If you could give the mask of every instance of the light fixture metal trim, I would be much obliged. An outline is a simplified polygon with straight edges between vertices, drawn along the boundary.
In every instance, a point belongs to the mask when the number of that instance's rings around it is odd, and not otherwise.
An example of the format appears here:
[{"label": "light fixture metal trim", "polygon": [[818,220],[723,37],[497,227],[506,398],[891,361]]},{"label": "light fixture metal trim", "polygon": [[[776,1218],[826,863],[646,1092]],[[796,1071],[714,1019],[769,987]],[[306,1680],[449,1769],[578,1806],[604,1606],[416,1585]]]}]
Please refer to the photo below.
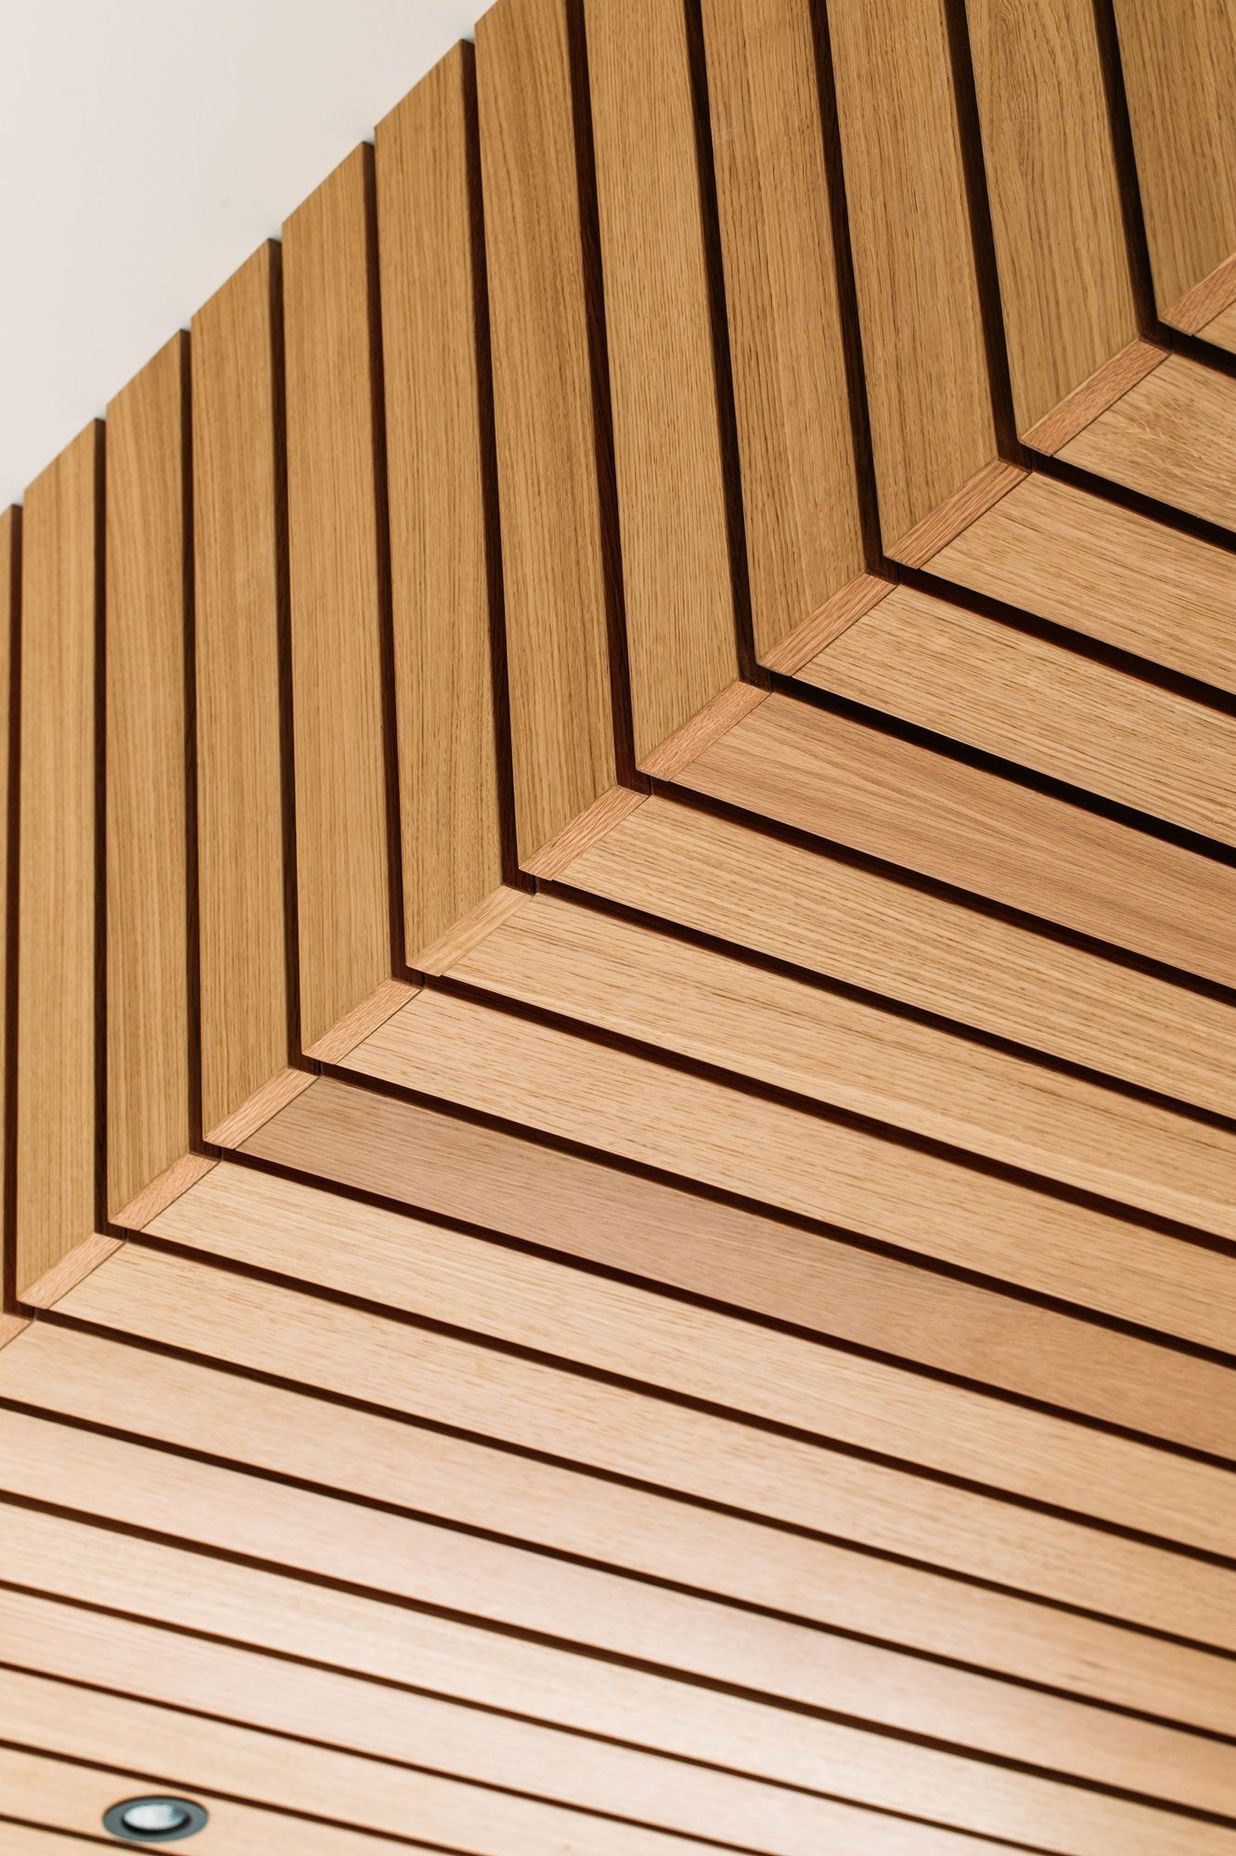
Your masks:
[{"label": "light fixture metal trim", "polygon": [[168,1794],[147,1794],[120,1801],[106,1811],[103,1818],[104,1829],[112,1836],[123,1842],[148,1846],[179,1841],[194,1835],[206,1825],[209,1815],[204,1807],[192,1800]]}]

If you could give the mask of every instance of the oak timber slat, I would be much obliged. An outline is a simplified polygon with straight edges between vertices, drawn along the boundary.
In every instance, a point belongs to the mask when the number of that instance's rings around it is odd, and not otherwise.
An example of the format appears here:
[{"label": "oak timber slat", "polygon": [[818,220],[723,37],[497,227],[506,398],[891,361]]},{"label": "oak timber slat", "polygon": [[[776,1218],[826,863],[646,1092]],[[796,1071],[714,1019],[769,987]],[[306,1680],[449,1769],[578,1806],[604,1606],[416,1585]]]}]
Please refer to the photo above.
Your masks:
[{"label": "oak timber slat", "polygon": [[583,889],[982,1030],[1220,1113],[1236,1115],[1236,1082],[1228,1053],[1236,1036],[1236,1011],[1228,1004],[976,910],[828,853],[771,838],[757,829],[654,797],[568,867],[567,880]]},{"label": "oak timber slat", "polygon": [[[0,1747],[0,1795],[7,1811],[40,1821],[36,1831],[1,1818],[6,1856],[10,1849],[22,1856],[93,1856],[102,1846],[99,1839],[103,1812],[115,1802],[161,1788],[163,1776],[140,1763],[136,1769],[113,1770],[98,1762],[83,1765],[23,1747]],[[389,1856],[390,1844],[344,1828],[336,1828],[214,1796],[194,1784],[193,1796],[209,1810],[209,1823],[197,1846],[212,1856]],[[76,1701],[76,1691],[64,1688],[58,1693],[62,1707]]]},{"label": "oak timber slat", "polygon": [[[561,1263],[522,1256],[392,1212],[235,1167],[221,1208],[212,1192],[188,1193],[157,1224],[160,1232],[203,1252],[353,1293],[449,1326],[834,1439],[1149,1529],[1168,1514],[1172,1537],[1214,1547],[1222,1540],[1216,1517],[1236,1502],[1236,1480],[1218,1468],[1184,1463],[1129,1440],[1104,1438],[1052,1416],[1025,1412],[971,1390],[938,1384],[885,1362],[861,1361],[798,1336],[775,1335],[732,1318],[576,1272]],[[130,1273],[128,1258],[66,1306],[116,1322],[116,1287],[129,1274],[142,1278],[141,1257]],[[353,1267],[316,1261],[318,1246],[331,1258],[343,1237]]]},{"label": "oak timber slat", "polygon": [[758,660],[791,671],[834,630],[881,597],[888,585],[866,571],[834,250],[812,14],[808,0],[705,0],[702,13],[739,444],[755,647]]},{"label": "oak timber slat", "polygon": [[[0,1051],[8,1053],[11,1030],[9,996],[10,936],[15,925],[10,918],[11,880],[16,847],[12,839],[13,804],[17,793],[11,788],[10,767],[20,727],[14,709],[20,646],[21,594],[20,581],[21,513],[13,506],[0,513],[0,944],[3,948],[7,983],[0,987]],[[0,1219],[0,1269],[6,1298],[13,1285],[15,1259],[11,1251],[15,1235],[9,1216]],[[12,1157],[9,1147],[14,1105],[8,1100],[0,1120],[0,1178],[7,1179]],[[24,1325],[0,1303],[0,1348],[16,1337]]]},{"label": "oak timber slat", "polygon": [[[1093,421],[1059,452],[1062,458],[1196,516],[1231,528],[1236,527],[1236,380],[1182,356],[1171,356]],[[1228,562],[1235,577],[1236,565]]]},{"label": "oak timber slat", "polygon": [[904,585],[800,670],[801,680],[1227,843],[1236,843],[1236,721],[1223,714],[936,596]]},{"label": "oak timber slat", "polygon": [[100,579],[103,427],[93,422],[70,444],[27,490],[22,517],[22,619],[20,837],[22,846],[18,930],[15,1287],[22,1296],[94,1232],[97,1209],[96,988],[96,696]]},{"label": "oak timber slat", "polygon": [[889,1012],[564,901],[543,896],[531,900],[452,968],[453,977],[546,1010],[775,1085],[1236,1239],[1231,1183],[1236,1176],[1236,1136],[1153,1104],[1145,1103]]},{"label": "oak timber slat", "polygon": [[283,243],[284,321],[287,380],[287,464],[301,1039],[310,1055],[339,1022],[370,1001],[380,1015],[392,975],[390,854],[387,838],[380,553],[385,512],[378,504],[376,365],[371,236],[372,150],[362,145],[285,222]]},{"label": "oak timber slat", "polygon": [[[624,1690],[631,1710],[644,1706],[637,1743],[646,1744],[669,1699],[680,1724],[667,1735],[672,1746],[705,1745],[690,1733],[723,1735],[738,1711],[691,1686],[635,1673],[435,1617],[167,1545],[126,1537],[123,1579],[107,1549],[114,1537],[94,1525],[0,1502],[0,1535],[11,1582],[75,1602],[132,1611],[136,1592],[142,1618],[175,1630],[216,1631],[261,1650],[301,1652],[305,1625],[311,1626],[315,1660],[386,1682],[410,1682],[475,1701],[483,1685],[496,1707],[523,1689],[538,1696],[542,1718],[560,1723],[573,1715],[583,1725],[629,1732],[631,1720],[620,1711]],[[961,1669],[909,1657],[854,1638],[820,1636],[780,1620],[742,1612],[610,1581],[629,1603],[599,1608],[595,1617],[641,1604],[648,1632],[673,1618],[672,1636],[662,1641],[680,1667],[722,1677],[732,1670],[741,1686],[758,1688],[774,1670],[779,1692],[809,1703],[818,1697],[835,1713],[911,1730],[926,1722],[934,1739],[996,1752],[1014,1748],[1028,1763],[1141,1791],[1153,1772],[1154,1794],[1221,1810],[1230,1803],[1231,1773],[1227,1749],[1211,1741]],[[612,1617],[591,1632],[601,1647],[616,1634]],[[786,1726],[807,1745],[814,1730],[790,1717]],[[37,1650],[28,1659],[32,1668],[51,1667]],[[607,1706],[589,1705],[588,1694],[606,1696]],[[869,1583],[874,1586],[883,1568],[873,1562]],[[112,1627],[106,1619],[92,1627],[95,1635]],[[0,1592],[0,1605],[22,1603]],[[545,1563],[519,1554],[529,1568]],[[749,1724],[767,1718],[752,1709]]]},{"label": "oak timber slat", "polygon": [[195,315],[192,326],[199,910],[201,966],[202,1119],[211,1138],[274,1078],[276,1089],[291,1090],[299,1079],[289,1070],[288,981],[285,953],[284,779],[280,733],[280,613],[285,565],[277,419],[282,389],[276,370],[278,249],[267,243]]},{"label": "oak timber slat", "polygon": [[[48,1518],[0,1503],[0,1528],[17,1583],[303,1656],[308,1628],[317,1660],[521,1713],[534,1696],[539,1718],[639,1744],[655,1718],[664,1750],[707,1759],[732,1741],[745,1770],[810,1787],[814,1738],[808,1723],[668,1678],[686,1675],[910,1730],[929,1716],[933,1737],[998,1752],[1016,1743],[1051,1767],[1067,1737],[1069,1770],[1115,1782],[1125,1760],[1163,1740],[1080,1705],[1088,1698],[1231,1735],[1232,1693],[1226,1660],[1096,1619],[626,1484],[287,1391],[93,1337],[40,1334],[31,1339],[40,1363],[64,1367],[50,1382],[57,1407],[84,1416],[95,1387],[113,1424],[140,1428],[140,1400],[155,1398],[159,1439],[209,1449],[213,1411],[234,1422],[246,1463],[404,1509],[400,1516],[16,1413],[3,1414],[5,1488],[25,1500],[62,1502],[61,1468],[73,1471],[75,1511],[114,1525],[156,1529],[159,1545],[125,1534],[129,1563],[107,1550],[113,1536],[72,1521],[72,1536],[48,1535]],[[1176,1770],[1183,1785],[1213,1769],[1186,1741]],[[579,1658],[572,1645],[646,1662],[647,1672]],[[1010,1693],[996,1677],[1003,1672],[1061,1694]],[[969,1666],[952,1670],[887,1647],[901,1643]],[[406,1515],[409,1488],[447,1527]],[[593,1561],[583,1566],[537,1549],[544,1546]],[[347,1590],[330,1588],[341,1566],[350,1569]],[[531,1548],[511,1543],[511,1515]]]},{"label": "oak timber slat", "polygon": [[498,0],[477,23],[476,55],[486,240],[515,799],[520,860],[523,867],[616,788],[617,776],[609,675],[608,610],[613,570],[604,533],[598,472],[598,441],[588,268],[596,254],[586,251],[580,206],[568,0]]},{"label": "oak timber slat", "polygon": [[967,0],[968,23],[1017,428],[1025,439],[1050,452],[1163,358],[1162,351],[1142,341],[1125,236],[1093,0]]},{"label": "oak timber slat", "polygon": [[882,1256],[721,1203],[701,1200],[685,1189],[620,1172],[594,1159],[539,1146],[527,1138],[462,1122],[428,1108],[374,1096],[332,1079],[323,1079],[249,1141],[251,1151],[347,1186],[363,1186],[401,1202],[543,1245],[549,1228],[556,1250],[800,1326],[1222,1455],[1230,1453],[1233,1387],[1230,1371],[1062,1313],[1007,1299],[993,1290],[943,1278],[899,1257]]},{"label": "oak timber slat", "polygon": [[[102,1618],[22,1594],[0,1594],[10,1662],[19,1668],[18,1691],[30,1682],[41,1696],[55,1682],[100,1683],[118,1691],[119,1720],[137,1727],[152,1700],[169,1709],[193,1708],[268,1733],[333,1744],[338,1751],[401,1764],[413,1750],[416,1764],[448,1779],[497,1786],[573,1808],[623,1816],[632,1812],[659,1829],[786,1856],[811,1856],[836,1836],[862,1837],[863,1819],[827,1800],[623,1747],[564,1735],[542,1725],[485,1714],[434,1698],[381,1688],[333,1671],[291,1667],[247,1651],[188,1639],[130,1621]],[[1035,1833],[1070,1849],[1098,1849],[1102,1833],[1143,1847],[1157,1816],[1144,1807],[1082,1793],[1040,1777],[976,1765],[941,1750],[878,1741],[844,1725],[821,1725],[818,1786],[870,1801],[871,1796],[949,1821]],[[389,1764],[377,1769],[364,1823],[392,1781]],[[331,1751],[322,1777],[340,1787],[351,1764]],[[1165,1849],[1173,1847],[1172,1819],[1157,1825]],[[101,1698],[87,1699],[86,1733],[96,1724],[88,1717]],[[520,1807],[513,1796],[507,1802],[517,1826]],[[230,1744],[246,1744],[237,1731]]]},{"label": "oak timber slat", "polygon": [[1236,14],[1230,0],[1193,0],[1186,6],[1155,5],[1153,0],[1113,0],[1119,47],[1158,308],[1165,321],[1194,332],[1236,300],[1236,141],[1232,136],[1231,99],[1236,86]]},{"label": "oak timber slat", "polygon": [[990,387],[948,40],[945,0],[832,0],[828,12],[883,540],[888,554],[918,564],[998,496],[1020,473],[1000,458]]},{"label": "oak timber slat", "polygon": [[659,770],[658,750],[732,688],[739,674],[726,504],[725,463],[717,381],[686,10],[679,0],[585,0],[622,556],[636,761]]},{"label": "oak timber slat", "polygon": [[[920,1563],[1222,1650],[1233,1648],[1233,1571],[1111,1531],[858,1456],[562,1368],[317,1300],[307,1307],[298,1293],[145,1251],[136,1263],[122,1257],[94,1274],[102,1289],[66,1302],[66,1313],[177,1348],[209,1335],[211,1357],[436,1424],[448,1424],[485,1440],[576,1461],[582,1469],[639,1480],[669,1494],[740,1510],[750,1519],[827,1535],[838,1543],[906,1556]],[[4,1395],[58,1411],[81,1412],[80,1367],[70,1354],[68,1374],[44,1388],[30,1378],[46,1355],[31,1336],[0,1358]],[[132,1415],[140,1386],[130,1365],[127,1381],[96,1383],[90,1420],[165,1438],[187,1422],[175,1409],[143,1423]],[[390,1490],[390,1459],[364,1470],[354,1441],[328,1472],[328,1485],[353,1492],[376,1479]],[[341,1559],[350,1580],[394,1592],[408,1587],[383,1559],[378,1574],[361,1576],[366,1554],[357,1519],[352,1550]],[[234,1446],[247,1459],[254,1448],[244,1435]],[[1217,1502],[1208,1518],[1189,1497],[1201,1523],[1218,1518]],[[188,1284],[195,1298],[192,1312],[180,1300]],[[135,1298],[127,1309],[117,1306],[122,1290]],[[283,1547],[283,1564],[304,1564]],[[708,1582],[706,1561],[692,1583]],[[1093,1506],[1113,1507],[1100,1491]],[[416,1503],[441,1501],[427,1490]]]},{"label": "oak timber slat", "polygon": [[[299,1808],[388,1836],[443,1839],[478,1856],[572,1856],[576,1850],[607,1856],[675,1856],[721,1847],[617,1818],[610,1818],[396,1764],[374,1761],[238,1726],[15,1673],[0,1677],[0,1722],[6,1730],[22,1717],[52,1750],[75,1753],[88,1735],[119,1765],[133,1765],[140,1754],[152,1765],[194,1770],[208,1786],[289,1812]],[[830,1801],[793,1798],[784,1809],[776,1793],[765,1804],[765,1831],[755,1848],[772,1856],[803,1856],[813,1845],[792,1833],[795,1818],[813,1824],[816,1849],[836,1836],[857,1833],[874,1856],[969,1856],[999,1856],[993,1843],[964,1841],[916,1824],[837,1809]],[[1097,1856],[1101,1827],[1137,1856],[1185,1856],[1188,1821],[1138,1805],[1093,1800],[1081,1793],[969,1768],[988,1789],[1040,1794],[1058,1804],[1058,1814],[1091,1821],[1067,1847]],[[1224,1856],[1236,1839],[1205,1825],[1206,1835],[1192,1847],[1202,1856]],[[906,1748],[906,1766],[929,1764],[931,1756]],[[895,1769],[889,1772],[889,1789],[910,1789]],[[639,1794],[627,1799],[627,1812],[642,1814]],[[790,1820],[791,1836],[777,1835],[777,1819]],[[1027,1805],[1013,1799],[1006,1814],[1021,1815]]]},{"label": "oak timber slat", "polygon": [[1139,1226],[1116,1212],[1069,1203],[1029,1185],[983,1173],[962,1161],[903,1145],[893,1138],[726,1087],[563,1032],[440,993],[422,994],[355,1050],[347,1066],[385,1081],[497,1115],[804,1216],[836,1223],[877,1239],[1200,1344],[1229,1349],[1236,1283],[1226,1257]]},{"label": "oak timber slat", "polygon": [[1201,330],[1201,335],[1207,340],[1231,352],[1236,354],[1236,304],[1235,302]]},{"label": "oak timber slat", "polygon": [[1236,691],[1236,633],[1231,617],[1235,568],[1231,554],[1200,539],[1170,529],[1073,486],[1033,474],[930,560],[932,572],[1230,692]]},{"label": "oak timber slat", "polygon": [[684,769],[679,779],[692,789],[1093,937],[1229,986],[1236,984],[1236,869],[946,755],[791,697],[774,694]]},{"label": "oak timber slat", "polygon": [[472,48],[461,45],[439,63],[377,128],[375,141],[383,338],[405,947],[409,965],[492,899],[503,878],[491,641],[489,519],[481,421],[489,384],[481,378],[476,325],[484,286],[474,247],[481,207],[474,155],[475,83]]},{"label": "oak timber slat", "polygon": [[106,779],[108,1183],[108,1215],[123,1223],[127,1207],[157,1179],[172,1193],[206,1164],[192,1155],[191,1015],[198,1003],[189,997],[189,907],[187,857],[187,780],[186,645],[189,620],[185,552],[188,338],[178,334],[109,405],[106,564]]}]

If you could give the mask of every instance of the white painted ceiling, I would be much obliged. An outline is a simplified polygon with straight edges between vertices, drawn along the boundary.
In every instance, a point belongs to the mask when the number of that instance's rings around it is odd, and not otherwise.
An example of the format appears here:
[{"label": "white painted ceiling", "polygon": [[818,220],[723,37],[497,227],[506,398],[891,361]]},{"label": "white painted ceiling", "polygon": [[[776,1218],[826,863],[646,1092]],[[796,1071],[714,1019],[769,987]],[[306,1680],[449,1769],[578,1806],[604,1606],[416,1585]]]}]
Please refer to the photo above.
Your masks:
[{"label": "white painted ceiling", "polygon": [[25,0],[0,0],[0,509],[21,498],[24,487],[253,250],[457,39],[468,35],[488,0]]}]

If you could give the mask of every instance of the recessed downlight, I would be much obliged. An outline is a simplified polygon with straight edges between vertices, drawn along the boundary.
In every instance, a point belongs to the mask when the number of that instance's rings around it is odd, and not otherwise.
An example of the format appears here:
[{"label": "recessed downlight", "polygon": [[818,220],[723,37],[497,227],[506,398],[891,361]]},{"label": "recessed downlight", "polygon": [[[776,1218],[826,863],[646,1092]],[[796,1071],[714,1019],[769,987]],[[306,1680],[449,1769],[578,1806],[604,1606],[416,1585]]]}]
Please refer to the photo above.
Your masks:
[{"label": "recessed downlight", "polygon": [[150,1845],[177,1841],[194,1835],[205,1826],[209,1814],[200,1804],[180,1797],[153,1794],[125,1800],[110,1807],[104,1815],[103,1824],[109,1834],[124,1842]]}]

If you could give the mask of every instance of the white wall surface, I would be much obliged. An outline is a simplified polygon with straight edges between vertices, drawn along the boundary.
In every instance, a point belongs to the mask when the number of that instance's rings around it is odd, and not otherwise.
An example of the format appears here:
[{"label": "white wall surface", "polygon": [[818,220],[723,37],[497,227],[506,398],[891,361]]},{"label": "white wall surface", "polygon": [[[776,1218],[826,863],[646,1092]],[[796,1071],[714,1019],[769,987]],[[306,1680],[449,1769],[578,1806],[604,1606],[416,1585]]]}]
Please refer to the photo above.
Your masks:
[{"label": "white wall surface", "polygon": [[0,0],[0,509],[21,498],[24,487],[257,246],[402,96],[475,22],[488,0]]}]

